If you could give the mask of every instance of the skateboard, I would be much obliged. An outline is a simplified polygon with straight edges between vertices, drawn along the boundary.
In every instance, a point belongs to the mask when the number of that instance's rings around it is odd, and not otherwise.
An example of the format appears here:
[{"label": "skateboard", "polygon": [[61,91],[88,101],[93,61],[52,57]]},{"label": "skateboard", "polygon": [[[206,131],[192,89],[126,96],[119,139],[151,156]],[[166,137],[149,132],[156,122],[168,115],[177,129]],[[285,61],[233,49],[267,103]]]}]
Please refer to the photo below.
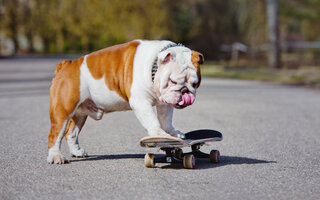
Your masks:
[{"label": "skateboard", "polygon": [[[201,146],[208,142],[212,142],[221,141],[223,138],[222,134],[219,131],[206,129],[202,129],[189,132],[185,134],[185,139],[180,138],[171,136],[148,136],[141,139],[140,142],[141,147],[150,148],[159,148],[165,152],[165,156],[157,157],[153,154],[147,153],[144,160],[146,167],[151,168],[155,167],[155,163],[183,163],[183,166],[188,169],[193,169],[196,165],[196,158],[209,158],[211,163],[218,163],[220,159],[220,152],[217,150],[213,150],[208,154],[201,152],[200,149]],[[184,147],[191,147],[191,152],[183,153],[182,149],[180,149]]]}]

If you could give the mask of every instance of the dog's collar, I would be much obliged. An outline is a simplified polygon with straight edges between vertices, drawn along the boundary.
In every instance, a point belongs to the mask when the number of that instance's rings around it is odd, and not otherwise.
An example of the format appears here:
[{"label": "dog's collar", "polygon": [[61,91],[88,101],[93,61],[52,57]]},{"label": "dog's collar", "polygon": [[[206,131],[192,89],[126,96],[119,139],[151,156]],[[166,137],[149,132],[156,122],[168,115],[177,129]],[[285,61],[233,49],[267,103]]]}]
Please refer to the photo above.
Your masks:
[{"label": "dog's collar", "polygon": [[[157,60],[158,62],[158,58],[157,55],[152,65],[152,72],[151,70],[152,74],[151,72],[152,78],[152,82],[154,82],[155,75],[158,69]],[[176,44],[177,43],[171,43],[167,45],[160,50],[159,53],[164,51],[172,47],[180,46],[184,47],[182,46],[185,46],[180,43]]]},{"label": "dog's collar", "polygon": [[151,73],[152,76],[152,82],[154,82],[155,75],[158,69],[157,60],[159,59],[156,58],[153,63],[152,68],[152,72],[151,70],[152,74]]}]

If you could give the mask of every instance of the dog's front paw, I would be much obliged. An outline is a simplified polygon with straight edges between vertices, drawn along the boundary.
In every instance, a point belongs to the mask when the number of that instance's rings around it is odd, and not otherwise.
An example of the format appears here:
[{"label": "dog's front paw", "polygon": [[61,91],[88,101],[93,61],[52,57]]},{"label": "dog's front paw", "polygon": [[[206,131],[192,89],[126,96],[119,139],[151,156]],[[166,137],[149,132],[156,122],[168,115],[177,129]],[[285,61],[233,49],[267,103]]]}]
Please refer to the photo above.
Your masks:
[{"label": "dog's front paw", "polygon": [[72,149],[71,152],[72,157],[81,158],[88,157],[88,153],[82,148],[78,148],[80,149]]},{"label": "dog's front paw", "polygon": [[160,128],[159,128],[151,132],[149,132],[150,137],[151,136],[166,136],[167,137],[171,135],[169,134],[162,129]]},{"label": "dog's front paw", "polygon": [[177,137],[183,139],[185,139],[185,134],[178,130],[173,129],[169,131],[169,134],[172,136]]},{"label": "dog's front paw", "polygon": [[62,164],[69,163],[69,161],[64,158],[62,154],[61,154],[59,150],[55,150],[51,149],[49,150],[49,154],[47,158],[47,162],[50,164]]}]

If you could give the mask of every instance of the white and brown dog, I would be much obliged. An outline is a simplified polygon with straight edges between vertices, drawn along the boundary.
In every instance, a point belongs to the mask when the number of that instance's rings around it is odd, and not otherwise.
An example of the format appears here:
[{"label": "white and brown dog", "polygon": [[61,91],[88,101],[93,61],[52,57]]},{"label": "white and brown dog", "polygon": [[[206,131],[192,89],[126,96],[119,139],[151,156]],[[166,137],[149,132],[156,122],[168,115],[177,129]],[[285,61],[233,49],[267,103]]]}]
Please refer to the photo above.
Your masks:
[{"label": "white and brown dog", "polygon": [[[127,43],[114,46],[97,51],[72,61],[63,61],[57,65],[56,74],[50,89],[50,110],[51,128],[48,138],[48,152],[47,162],[61,164],[66,162],[60,151],[61,141],[65,137],[72,155],[78,157],[88,156],[85,150],[79,146],[78,136],[88,116],[100,121],[104,113],[116,111],[133,110],[136,116],[149,135],[164,135],[169,134],[173,136],[184,137],[183,133],[175,129],[172,125],[173,108],[180,109],[193,104],[201,79],[200,74],[200,66],[204,59],[202,54],[170,41],[156,41],[136,40]],[[157,114],[153,111],[152,106],[156,106]]]}]

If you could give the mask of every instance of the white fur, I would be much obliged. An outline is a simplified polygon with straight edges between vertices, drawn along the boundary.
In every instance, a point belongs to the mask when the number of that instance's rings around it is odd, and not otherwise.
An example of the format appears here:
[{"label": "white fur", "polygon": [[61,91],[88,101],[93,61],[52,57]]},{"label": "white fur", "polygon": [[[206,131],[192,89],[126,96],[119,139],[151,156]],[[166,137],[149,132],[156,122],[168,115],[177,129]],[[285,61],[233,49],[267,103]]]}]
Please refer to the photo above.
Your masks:
[{"label": "white fur", "polygon": [[[177,136],[183,137],[183,133],[175,129],[172,125],[172,117],[173,109],[168,104],[175,105],[181,98],[181,93],[173,92],[173,89],[163,94],[164,90],[163,89],[166,84],[168,84],[168,78],[171,76],[177,76],[172,78],[179,82],[179,85],[174,89],[179,90],[184,86],[188,87],[192,95],[195,97],[195,89],[191,85],[198,80],[195,67],[191,64],[191,50],[184,47],[173,47],[161,52],[159,51],[172,42],[168,41],[142,41],[137,50],[134,62],[133,81],[131,92],[130,104],[140,122],[146,129],[149,135],[169,134]],[[157,56],[159,68],[156,74],[154,84],[152,81],[150,73],[151,73],[152,64]],[[171,54],[174,60],[162,65],[161,63],[165,58],[169,52]],[[157,105],[157,117],[152,108],[153,105]],[[184,81],[186,76],[187,76],[189,82],[185,85]],[[180,79],[184,79],[180,81],[177,75],[181,75]],[[162,94],[164,95],[162,99]]]},{"label": "white fur", "polygon": [[129,101],[131,107],[134,111],[136,116],[145,129],[147,130],[149,135],[158,135],[167,134],[161,127],[159,120],[154,112],[152,108],[153,105],[161,104],[154,90],[154,87],[151,76],[151,71],[152,65],[155,59],[158,55],[162,48],[173,42],[167,41],[140,41],[141,43],[138,47],[136,53],[134,61],[133,70],[133,80],[131,88],[131,97]]}]

